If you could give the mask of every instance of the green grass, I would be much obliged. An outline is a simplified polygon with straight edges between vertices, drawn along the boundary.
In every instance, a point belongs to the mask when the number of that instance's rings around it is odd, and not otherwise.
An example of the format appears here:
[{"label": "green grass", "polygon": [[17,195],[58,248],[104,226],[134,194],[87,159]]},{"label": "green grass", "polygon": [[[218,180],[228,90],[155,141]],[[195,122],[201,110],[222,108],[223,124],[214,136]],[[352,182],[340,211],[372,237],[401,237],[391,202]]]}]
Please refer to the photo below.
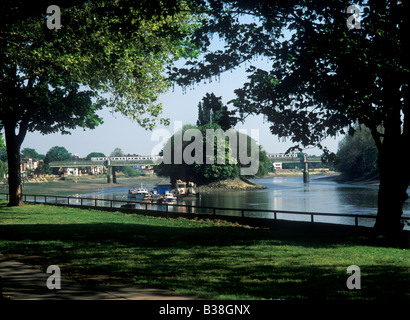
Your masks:
[{"label": "green grass", "polygon": [[[5,206],[5,202],[0,202],[0,253],[28,255],[44,268],[52,264],[59,265],[63,276],[69,276],[90,284],[94,283],[90,279],[119,283],[152,285],[206,298],[221,299],[409,299],[410,279],[409,267],[410,255],[408,248],[382,246],[374,239],[347,230],[353,230],[294,224],[280,224],[272,229],[247,228],[236,224],[179,218],[171,220],[120,213],[109,213],[93,210],[37,205],[9,208]],[[361,270],[361,290],[348,290],[346,286],[347,275],[346,270],[349,265],[358,265]]]}]

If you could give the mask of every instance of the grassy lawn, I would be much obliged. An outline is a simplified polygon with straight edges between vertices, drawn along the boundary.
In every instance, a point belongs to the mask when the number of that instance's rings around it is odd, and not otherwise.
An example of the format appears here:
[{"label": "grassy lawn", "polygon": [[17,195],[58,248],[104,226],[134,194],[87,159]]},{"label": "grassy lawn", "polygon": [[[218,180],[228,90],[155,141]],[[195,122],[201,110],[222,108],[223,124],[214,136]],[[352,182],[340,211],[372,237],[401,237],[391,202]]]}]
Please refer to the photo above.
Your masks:
[{"label": "grassy lawn", "polygon": [[[172,220],[119,213],[108,213],[99,211],[39,205],[27,205],[16,208],[9,208],[0,200],[0,252],[6,254],[18,254],[26,257],[28,262],[46,267],[52,264],[60,265],[62,276],[72,277],[91,285],[102,283],[127,283],[142,284],[166,288],[204,298],[219,299],[410,299],[410,251],[404,247],[383,246],[374,239],[354,233],[352,229],[326,228],[317,225],[281,224],[271,229],[252,228],[230,223],[190,220],[181,218]],[[347,275],[346,270],[349,265],[358,265],[361,270],[361,290],[349,290],[346,286]]]}]

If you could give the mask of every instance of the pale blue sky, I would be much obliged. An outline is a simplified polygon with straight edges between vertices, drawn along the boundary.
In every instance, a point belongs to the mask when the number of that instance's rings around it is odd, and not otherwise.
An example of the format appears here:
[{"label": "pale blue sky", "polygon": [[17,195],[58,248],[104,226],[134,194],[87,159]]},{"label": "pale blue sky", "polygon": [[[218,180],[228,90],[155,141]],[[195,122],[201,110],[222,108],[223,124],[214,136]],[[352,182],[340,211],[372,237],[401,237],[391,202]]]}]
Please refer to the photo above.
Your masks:
[{"label": "pale blue sky", "polygon": [[[63,146],[70,152],[84,157],[91,152],[102,152],[108,155],[117,147],[121,148],[125,153],[149,155],[158,142],[151,140],[151,132],[139,127],[137,123],[130,120],[120,114],[112,115],[108,108],[101,112],[105,123],[95,129],[84,131],[80,129],[74,130],[71,135],[52,134],[48,135],[42,135],[38,133],[28,133],[22,147],[34,148],[40,153],[44,154],[53,146]],[[207,92],[220,96],[225,104],[234,97],[234,89],[239,88],[246,80],[246,75],[242,69],[220,75],[220,80],[204,83],[187,88],[185,92],[179,87],[161,96],[160,100],[163,104],[163,114],[171,119],[171,126],[167,128],[173,134],[173,121],[181,121],[185,124],[196,124],[198,112],[197,107],[198,103]],[[238,124],[234,129],[247,129],[249,134],[251,129],[259,129],[259,142],[267,152],[274,153],[284,152],[293,144],[289,141],[285,142],[272,135],[269,130],[269,124],[263,121],[263,116],[249,116],[244,124]],[[339,139],[330,138],[326,140],[324,144],[331,151],[336,152]],[[321,151],[317,149],[310,149],[305,151],[309,154],[321,155]]]}]

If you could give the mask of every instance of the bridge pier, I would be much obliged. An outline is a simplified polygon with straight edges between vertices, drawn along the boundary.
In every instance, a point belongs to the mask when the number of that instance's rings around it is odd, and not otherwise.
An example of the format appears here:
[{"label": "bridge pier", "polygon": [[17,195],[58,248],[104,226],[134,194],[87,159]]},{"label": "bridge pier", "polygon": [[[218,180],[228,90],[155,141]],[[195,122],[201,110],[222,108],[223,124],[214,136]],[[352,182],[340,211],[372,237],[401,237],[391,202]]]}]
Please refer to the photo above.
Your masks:
[{"label": "bridge pier", "polygon": [[108,166],[107,169],[107,183],[117,183],[116,176],[116,167],[112,166]]},{"label": "bridge pier", "polygon": [[303,175],[303,182],[305,183],[309,183],[309,164],[307,160],[307,156],[305,153],[303,163],[304,164]]},{"label": "bridge pier", "polygon": [[108,184],[111,183],[112,173],[112,168],[113,167],[109,166],[107,168],[107,182]]},{"label": "bridge pier", "polygon": [[113,183],[117,183],[116,176],[116,167],[112,167],[112,181]]}]

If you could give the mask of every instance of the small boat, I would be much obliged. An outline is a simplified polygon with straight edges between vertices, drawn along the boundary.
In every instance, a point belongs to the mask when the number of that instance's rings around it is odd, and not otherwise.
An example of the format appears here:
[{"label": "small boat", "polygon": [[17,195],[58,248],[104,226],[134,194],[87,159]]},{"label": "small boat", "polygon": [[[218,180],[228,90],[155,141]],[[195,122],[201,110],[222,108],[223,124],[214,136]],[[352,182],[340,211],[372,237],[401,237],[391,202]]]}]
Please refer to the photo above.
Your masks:
[{"label": "small boat", "polygon": [[148,190],[147,189],[142,187],[142,183],[140,188],[135,188],[129,189],[128,193],[128,197],[133,198],[134,198],[137,200],[142,200],[150,195]]},{"label": "small boat", "polygon": [[178,199],[198,198],[199,196],[195,188],[196,186],[193,182],[189,182],[187,183],[180,180],[177,180],[175,186],[175,192]]},{"label": "small boat", "polygon": [[158,199],[158,203],[162,204],[171,203],[175,203],[177,201],[177,197],[175,197],[172,193],[168,192],[166,192],[163,196]]},{"label": "small boat", "polygon": [[177,197],[175,197],[172,193],[168,192],[166,192],[163,197],[164,200],[165,198],[168,202],[177,201]]}]

